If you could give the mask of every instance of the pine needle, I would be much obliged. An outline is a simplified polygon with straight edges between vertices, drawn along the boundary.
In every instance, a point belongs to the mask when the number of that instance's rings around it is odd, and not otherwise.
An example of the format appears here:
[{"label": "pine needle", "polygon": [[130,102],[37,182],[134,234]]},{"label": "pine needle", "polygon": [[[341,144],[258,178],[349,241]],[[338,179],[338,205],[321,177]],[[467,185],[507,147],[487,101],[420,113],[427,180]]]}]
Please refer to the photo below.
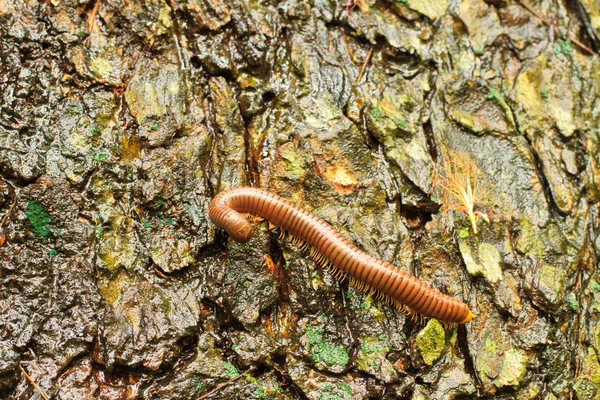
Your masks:
[{"label": "pine needle", "polygon": [[214,389],[207,393],[197,398],[197,400],[202,400],[207,398],[211,396],[225,387],[236,381],[245,375],[255,370],[255,367],[252,367],[247,370],[243,372],[235,377],[222,384],[218,386]]},{"label": "pine needle", "polygon": [[41,389],[33,380],[23,368],[20,364],[19,367],[25,376],[26,378],[30,383],[36,390],[44,400],[49,400],[48,398]]}]

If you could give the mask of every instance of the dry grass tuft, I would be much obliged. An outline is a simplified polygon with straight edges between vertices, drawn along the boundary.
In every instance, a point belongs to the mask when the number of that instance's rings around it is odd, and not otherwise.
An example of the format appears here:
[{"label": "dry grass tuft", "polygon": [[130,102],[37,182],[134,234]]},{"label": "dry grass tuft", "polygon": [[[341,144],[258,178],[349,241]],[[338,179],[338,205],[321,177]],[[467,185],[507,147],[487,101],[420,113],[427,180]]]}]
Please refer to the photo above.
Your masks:
[{"label": "dry grass tuft", "polygon": [[479,186],[480,172],[473,158],[465,154],[453,150],[449,150],[445,157],[446,162],[442,165],[436,164],[436,173],[434,180],[433,188],[440,187],[442,190],[443,207],[446,212],[454,210],[464,212],[468,217],[471,223],[474,233],[478,234],[477,222],[482,219],[489,223],[489,219],[487,214],[475,210],[476,203],[487,197],[487,190]]}]

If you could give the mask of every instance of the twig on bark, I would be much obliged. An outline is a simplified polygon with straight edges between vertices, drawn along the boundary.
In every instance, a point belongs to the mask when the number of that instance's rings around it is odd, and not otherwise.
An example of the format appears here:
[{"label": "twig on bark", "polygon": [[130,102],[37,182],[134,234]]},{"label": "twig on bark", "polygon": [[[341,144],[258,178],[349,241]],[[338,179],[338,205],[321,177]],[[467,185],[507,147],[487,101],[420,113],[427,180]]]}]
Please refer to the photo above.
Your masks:
[{"label": "twig on bark", "polygon": [[359,74],[355,82],[355,85],[357,85],[360,81],[362,78],[368,64],[371,58],[374,48],[372,45],[367,55]]},{"label": "twig on bark", "polygon": [[20,364],[19,367],[25,376],[26,378],[36,390],[42,397],[45,400],[49,400],[48,398],[41,389],[33,380],[23,368]]},{"label": "twig on bark", "polygon": [[11,192],[11,196],[13,200],[6,213],[2,218],[0,221],[0,230],[8,218],[15,206],[17,202],[17,198],[14,189],[11,184],[4,180],[1,181],[5,182],[8,187],[10,192]]},{"label": "twig on bark", "polygon": [[87,23],[88,30],[91,34],[95,26],[95,22],[96,16],[100,2],[100,0],[95,0],[95,4],[92,10]]},{"label": "twig on bark", "polygon": [[214,389],[196,399],[198,400],[202,400],[207,398],[211,396],[225,387],[236,381],[242,377],[243,376],[255,370],[255,367],[252,367],[237,376],[218,386]]},{"label": "twig on bark", "polygon": [[[550,20],[540,13],[534,9],[524,0],[516,0],[519,4],[529,11],[532,14],[536,17],[545,25],[551,28],[555,28],[553,24]],[[590,54],[591,55],[597,55],[597,53],[593,50],[579,41],[571,32],[567,32],[567,38],[573,43]]]}]

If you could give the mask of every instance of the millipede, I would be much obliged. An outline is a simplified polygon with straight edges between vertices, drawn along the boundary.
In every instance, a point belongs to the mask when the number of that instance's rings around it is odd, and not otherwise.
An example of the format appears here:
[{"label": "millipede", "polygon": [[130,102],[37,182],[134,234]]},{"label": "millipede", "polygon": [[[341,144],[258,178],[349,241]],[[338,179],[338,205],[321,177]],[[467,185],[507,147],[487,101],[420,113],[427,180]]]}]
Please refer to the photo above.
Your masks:
[{"label": "millipede", "polygon": [[281,236],[288,239],[302,249],[310,252],[310,256],[321,266],[329,268],[333,275],[342,281],[348,278],[350,286],[364,292],[368,292],[416,320],[433,317],[448,326],[455,324],[465,324],[475,317],[466,304],[431,287],[393,265],[360,250],[329,224],[314,214],[277,195],[261,189],[250,187],[235,187],[222,192],[215,196],[209,207],[209,216],[213,223],[224,230],[236,241],[244,243],[249,241],[252,235],[252,226],[247,217],[253,215],[267,221],[270,229],[279,229]]}]

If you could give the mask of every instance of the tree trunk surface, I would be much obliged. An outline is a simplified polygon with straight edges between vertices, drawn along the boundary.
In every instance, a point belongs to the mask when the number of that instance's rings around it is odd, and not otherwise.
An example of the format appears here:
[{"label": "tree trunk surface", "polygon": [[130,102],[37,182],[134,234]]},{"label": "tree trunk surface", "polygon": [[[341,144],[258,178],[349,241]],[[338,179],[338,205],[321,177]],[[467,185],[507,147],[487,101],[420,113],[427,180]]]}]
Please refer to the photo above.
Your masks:
[{"label": "tree trunk surface", "polygon": [[[600,179],[600,7],[598,0],[555,1],[485,0],[251,0],[0,0],[0,398],[13,399],[372,399],[600,399],[600,275],[598,270]],[[446,327],[437,320],[415,321],[377,298],[335,278],[296,246],[256,220],[250,243],[238,244],[208,220],[208,205],[216,194],[234,186],[255,186],[274,192],[324,219],[361,249],[412,274],[429,285],[466,303],[477,317],[466,325]]]}]

